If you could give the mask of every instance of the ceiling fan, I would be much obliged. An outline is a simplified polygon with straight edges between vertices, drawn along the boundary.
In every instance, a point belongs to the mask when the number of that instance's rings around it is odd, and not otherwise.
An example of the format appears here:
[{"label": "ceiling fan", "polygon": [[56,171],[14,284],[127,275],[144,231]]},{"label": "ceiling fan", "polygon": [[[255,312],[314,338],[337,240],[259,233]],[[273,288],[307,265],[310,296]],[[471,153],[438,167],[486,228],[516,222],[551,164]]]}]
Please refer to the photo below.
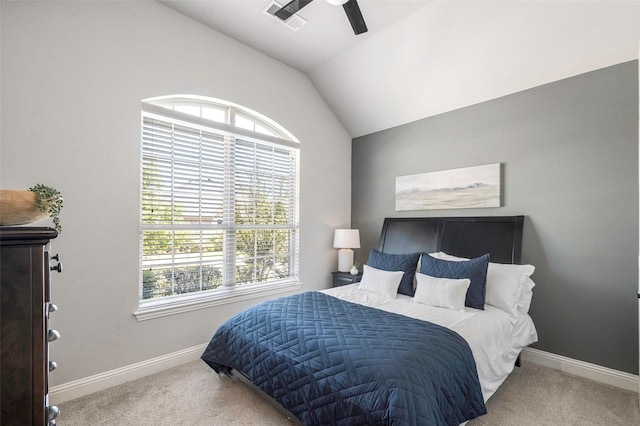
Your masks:
[{"label": "ceiling fan", "polygon": [[[342,5],[355,34],[357,35],[368,31],[367,27],[357,2],[356,0],[325,0],[332,5]],[[276,12],[275,15],[283,21],[288,19],[310,3],[312,0],[292,0]]]}]

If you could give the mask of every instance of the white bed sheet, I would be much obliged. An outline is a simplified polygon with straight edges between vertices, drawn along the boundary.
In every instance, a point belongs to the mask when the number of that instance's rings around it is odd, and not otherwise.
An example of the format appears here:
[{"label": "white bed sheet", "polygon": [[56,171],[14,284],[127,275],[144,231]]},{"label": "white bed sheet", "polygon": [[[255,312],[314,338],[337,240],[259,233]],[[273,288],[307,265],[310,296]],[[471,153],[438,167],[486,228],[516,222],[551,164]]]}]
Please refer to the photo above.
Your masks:
[{"label": "white bed sheet", "polygon": [[424,320],[446,327],[456,332],[468,342],[474,357],[485,402],[489,399],[512,371],[517,357],[523,348],[537,341],[537,332],[530,316],[521,313],[513,325],[508,314],[490,305],[485,305],[484,311],[466,307],[464,311],[456,311],[445,308],[434,307],[414,302],[411,297],[398,294],[397,299],[388,299],[376,293],[358,289],[358,283],[324,290],[325,293],[343,300],[400,314],[417,319]]}]

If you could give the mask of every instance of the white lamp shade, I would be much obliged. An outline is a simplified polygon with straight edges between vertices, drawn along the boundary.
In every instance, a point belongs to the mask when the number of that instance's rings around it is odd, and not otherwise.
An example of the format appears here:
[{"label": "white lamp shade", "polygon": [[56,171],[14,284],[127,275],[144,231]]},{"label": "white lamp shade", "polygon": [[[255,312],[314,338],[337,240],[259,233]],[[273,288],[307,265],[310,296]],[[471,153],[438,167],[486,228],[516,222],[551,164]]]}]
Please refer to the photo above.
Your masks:
[{"label": "white lamp shade", "polygon": [[336,6],[345,4],[348,0],[327,0],[328,3]]},{"label": "white lamp shade", "polygon": [[360,243],[359,230],[355,229],[335,229],[333,248],[360,248]]}]

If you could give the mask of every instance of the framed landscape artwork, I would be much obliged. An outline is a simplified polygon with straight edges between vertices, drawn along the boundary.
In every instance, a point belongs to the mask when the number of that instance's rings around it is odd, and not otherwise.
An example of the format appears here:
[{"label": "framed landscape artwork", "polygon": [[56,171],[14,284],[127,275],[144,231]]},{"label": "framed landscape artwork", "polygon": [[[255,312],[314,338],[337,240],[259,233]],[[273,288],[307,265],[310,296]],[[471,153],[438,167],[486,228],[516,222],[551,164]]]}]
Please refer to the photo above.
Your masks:
[{"label": "framed landscape artwork", "polygon": [[396,211],[413,210],[501,207],[501,163],[446,170],[396,177]]}]

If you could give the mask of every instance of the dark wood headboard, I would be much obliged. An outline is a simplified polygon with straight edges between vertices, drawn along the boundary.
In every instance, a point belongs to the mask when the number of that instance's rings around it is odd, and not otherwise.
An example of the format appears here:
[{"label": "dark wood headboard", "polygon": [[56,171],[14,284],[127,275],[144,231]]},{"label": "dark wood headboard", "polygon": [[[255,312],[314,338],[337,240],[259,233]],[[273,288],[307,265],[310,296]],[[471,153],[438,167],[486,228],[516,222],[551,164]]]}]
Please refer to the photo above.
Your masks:
[{"label": "dark wood headboard", "polygon": [[442,251],[455,256],[473,258],[489,253],[491,262],[520,264],[524,216],[495,216],[493,217],[444,217],[422,218],[385,218],[380,238],[378,250],[385,253],[398,254],[417,252],[433,252]]}]

